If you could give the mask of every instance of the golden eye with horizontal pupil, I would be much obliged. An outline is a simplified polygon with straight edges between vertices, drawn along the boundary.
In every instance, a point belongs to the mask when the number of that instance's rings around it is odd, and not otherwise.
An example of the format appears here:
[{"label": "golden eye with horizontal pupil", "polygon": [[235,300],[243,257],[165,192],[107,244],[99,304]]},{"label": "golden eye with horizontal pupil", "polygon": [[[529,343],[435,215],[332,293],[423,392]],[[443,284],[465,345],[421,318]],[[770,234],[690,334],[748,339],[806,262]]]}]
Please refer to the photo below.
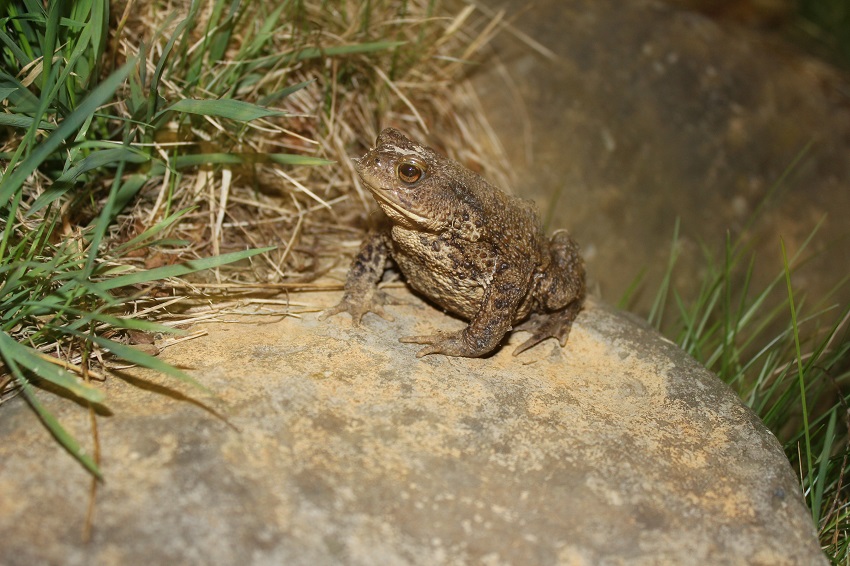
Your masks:
[{"label": "golden eye with horizontal pupil", "polygon": [[397,177],[403,182],[407,184],[413,184],[423,178],[425,172],[423,167],[418,164],[411,162],[403,162],[397,166]]}]

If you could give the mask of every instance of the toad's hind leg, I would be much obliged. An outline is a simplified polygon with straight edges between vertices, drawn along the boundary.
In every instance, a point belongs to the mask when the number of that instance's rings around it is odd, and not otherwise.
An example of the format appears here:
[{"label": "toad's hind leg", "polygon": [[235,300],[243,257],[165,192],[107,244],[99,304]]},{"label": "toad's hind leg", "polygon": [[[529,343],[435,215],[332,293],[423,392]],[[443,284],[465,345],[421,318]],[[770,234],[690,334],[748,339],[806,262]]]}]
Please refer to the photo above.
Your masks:
[{"label": "toad's hind leg", "polygon": [[514,350],[513,355],[515,356],[549,338],[557,338],[562,347],[566,344],[573,322],[582,308],[582,300],[576,299],[565,308],[559,311],[541,314],[532,314],[530,318],[514,328],[514,331],[526,331],[533,335]]},{"label": "toad's hind leg", "polygon": [[514,356],[549,338],[557,338],[562,347],[566,344],[573,322],[582,308],[586,293],[584,264],[579,252],[579,246],[566,231],[557,231],[551,238],[549,248],[551,256],[551,261],[539,282],[534,294],[541,311],[513,329],[531,332],[532,336],[514,351]]}]

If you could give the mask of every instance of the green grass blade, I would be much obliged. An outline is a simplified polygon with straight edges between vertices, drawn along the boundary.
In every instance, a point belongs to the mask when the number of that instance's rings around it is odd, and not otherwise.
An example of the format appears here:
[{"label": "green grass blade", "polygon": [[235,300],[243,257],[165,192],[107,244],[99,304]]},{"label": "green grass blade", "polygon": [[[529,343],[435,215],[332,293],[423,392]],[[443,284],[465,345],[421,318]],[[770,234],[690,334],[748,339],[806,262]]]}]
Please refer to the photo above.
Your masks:
[{"label": "green grass blade", "polygon": [[239,251],[212,257],[188,261],[184,263],[166,266],[111,278],[98,284],[101,289],[108,290],[145,283],[170,277],[175,277],[216,267],[241,260],[276,249],[274,246],[256,249]]},{"label": "green grass blade", "polygon": [[[176,156],[168,163],[176,170],[206,165],[218,165],[233,164],[238,165],[270,162],[285,165],[323,166],[335,163],[322,158],[292,154],[257,154],[235,153],[204,153]],[[151,170],[151,175],[155,176],[163,174],[165,170],[165,163],[157,160]]]},{"label": "green grass blade", "polygon": [[[90,64],[91,70],[90,77],[86,82],[87,85],[100,74],[101,64],[103,60],[102,54],[106,45],[109,33],[109,0],[92,0],[92,5],[89,25],[92,29],[92,33],[91,42],[94,47],[90,55]],[[75,5],[82,5],[79,2]]]},{"label": "green grass blade", "polygon": [[19,46],[19,42],[14,40],[13,38],[4,32],[3,27],[0,27],[0,43],[10,50],[13,56],[21,67],[24,67],[32,61],[32,57],[25,53],[23,49]]},{"label": "green grass blade", "polygon": [[664,308],[667,302],[667,297],[672,275],[679,253],[678,247],[680,220],[678,217],[675,222],[673,240],[671,246],[671,252],[667,267],[661,284],[657,293],[649,314],[648,319],[649,324],[659,329],[663,319]]},{"label": "green grass blade", "polygon": [[[0,126],[9,126],[15,128],[26,129],[32,126],[35,121],[33,118],[22,114],[14,114],[0,113]],[[46,130],[53,130],[57,127],[53,124],[42,120],[35,129]]]},{"label": "green grass blade", "polygon": [[812,497],[812,512],[814,524],[819,527],[820,519],[820,513],[822,509],[824,492],[826,487],[827,472],[832,448],[835,437],[835,429],[837,414],[836,409],[829,412],[829,420],[824,438],[824,442],[819,459],[818,472],[815,486]]},{"label": "green grass blade", "polygon": [[0,84],[3,88],[13,90],[8,95],[8,101],[10,105],[10,110],[18,114],[30,115],[36,112],[39,104],[39,99],[14,77],[4,72],[0,68]]},{"label": "green grass blade", "polygon": [[91,152],[88,156],[78,162],[59,177],[52,186],[38,197],[27,212],[27,216],[32,216],[46,206],[59,198],[67,192],[79,177],[89,171],[103,169],[114,164],[125,162],[136,163],[143,163],[149,161],[151,157],[144,153],[128,146],[114,148]]},{"label": "green grass blade", "polygon": [[261,106],[266,106],[283,99],[315,82],[315,78],[310,80],[306,81],[287,87],[261,98],[259,102]]},{"label": "green grass blade", "polygon": [[320,158],[293,154],[273,153],[271,154],[266,154],[267,159],[274,163],[285,165],[297,165],[320,166],[333,164],[336,162]]},{"label": "green grass blade", "polygon": [[117,148],[94,151],[65,172],[54,182],[59,183],[72,183],[83,174],[94,169],[99,169],[109,165],[115,164],[123,161],[137,164],[146,162],[150,160],[150,156],[140,150],[127,146],[115,147]]},{"label": "green grass blade", "polygon": [[12,370],[15,375],[25,397],[46,427],[62,446],[95,477],[101,480],[103,479],[102,473],[92,458],[84,452],[73,436],[68,433],[61,424],[50,412],[45,409],[37,399],[31,385],[24,379],[18,367],[13,365]]},{"label": "green grass blade", "polygon": [[222,60],[230,43],[234,27],[238,19],[239,13],[238,9],[240,2],[239,0],[231,0],[231,5],[229,6],[228,13],[222,22],[218,22],[220,15],[224,8],[224,2],[219,3],[216,8],[219,13],[210,19],[210,23],[215,25],[218,29],[213,33],[211,38],[206,46],[207,58],[208,62],[213,63]]},{"label": "green grass blade", "polygon": [[[809,500],[813,503],[813,487],[812,483],[814,470],[812,459],[811,437],[808,413],[806,388],[801,351],[796,309],[790,275],[790,268],[787,257],[784,240],[780,239],[790,311],[796,354],[796,360],[798,372],[798,380],[800,391],[800,400],[803,423],[803,427],[805,442],[805,455],[807,464],[806,475],[808,479]],[[812,507],[813,518],[816,518],[819,511]]]},{"label": "green grass blade", "polygon": [[281,2],[275,9],[262,20],[262,26],[258,31],[251,41],[246,42],[241,46],[239,54],[236,58],[237,61],[245,61],[253,58],[275,37],[275,30],[278,26],[283,10],[289,6]]},{"label": "green grass blade", "polygon": [[617,308],[622,309],[626,309],[631,302],[644,280],[648,269],[644,267],[640,271],[633,279],[621,296],[617,304]]},{"label": "green grass blade", "polygon": [[155,224],[133,238],[113,248],[110,252],[115,255],[120,255],[141,246],[145,243],[155,239],[157,235],[165,231],[187,214],[195,209],[195,207],[189,207],[164,218],[159,221]]},{"label": "green grass blade", "polygon": [[322,57],[332,57],[342,55],[360,54],[394,49],[407,43],[403,41],[379,41],[377,42],[368,42],[350,45],[337,46],[333,46],[325,48],[311,47],[303,49],[296,54],[294,58],[297,61],[302,61],[308,59]]},{"label": "green grass blade", "polygon": [[[0,240],[0,266],[7,262],[11,264],[10,258],[6,255],[10,245],[16,223],[10,219],[16,219],[17,212],[23,195],[21,191],[16,191],[12,196],[11,202],[7,212],[7,220],[3,229],[2,237]],[[25,238],[19,243],[22,244],[25,242]],[[4,297],[5,293],[2,293],[0,297]],[[3,203],[0,203],[1,208]],[[15,246],[13,243],[13,250]],[[4,287],[6,282],[4,281]]]},{"label": "green grass blade", "polygon": [[[59,28],[59,23],[62,7],[61,2],[52,2],[48,6],[47,20],[45,24],[45,32],[41,43],[42,63],[43,67],[41,76],[43,81],[46,81],[51,74],[51,68],[53,64],[53,56],[56,50],[56,44]],[[41,87],[42,92],[50,91],[50,87],[44,82],[42,82]]]},{"label": "green grass blade", "polygon": [[208,393],[212,393],[210,389],[205,386],[186,373],[162,360],[154,356],[152,356],[136,348],[126,345],[95,335],[81,333],[77,331],[72,332],[97,344],[122,359],[131,363],[157,371],[174,378]]},{"label": "green grass blade", "polygon": [[83,277],[87,279],[93,274],[96,261],[99,253],[100,245],[115,215],[119,213],[121,209],[117,196],[123,183],[123,175],[125,162],[119,162],[112,180],[109,194],[103,205],[99,214],[93,223],[94,225],[90,238],[88,255],[84,269]]},{"label": "green grass blade", "polygon": [[169,111],[207,116],[214,116],[244,122],[248,122],[258,119],[273,116],[284,116],[288,114],[284,111],[265,108],[255,104],[233,99],[207,100],[184,99],[176,102],[159,113],[156,118]]},{"label": "green grass blade", "polygon": [[103,313],[98,311],[86,311],[71,307],[65,307],[64,312],[77,316],[79,318],[72,323],[59,327],[52,327],[58,332],[63,332],[65,328],[76,329],[86,326],[92,321],[105,324],[109,327],[115,329],[138,330],[136,331],[180,335],[186,335],[185,331],[180,329],[174,328],[150,321],[142,319],[127,317],[120,317]]},{"label": "green grass blade", "polygon": [[125,79],[135,65],[135,61],[131,60],[110,76],[95,88],[91,92],[75,111],[70,114],[59,126],[56,130],[35,148],[32,153],[11,172],[4,175],[0,182],[0,206],[4,206],[14,192],[20,188],[28,177],[82,125],[95,111],[99,107],[106,103]]},{"label": "green grass blade", "polygon": [[[193,0],[187,20],[192,20],[192,28],[198,25],[195,15],[196,7],[203,4],[208,15],[205,19],[206,24],[202,34],[203,42],[200,49],[188,49],[193,42],[194,29],[188,28],[184,32],[178,47],[177,55],[171,64],[171,72],[179,71],[184,77],[187,87],[192,89],[198,85],[203,69],[211,33],[221,13],[223,0],[215,0],[204,2]],[[182,68],[177,66],[182,64]]]},{"label": "green grass blade", "polygon": [[[162,55],[155,68],[154,72],[148,85],[149,92],[148,97],[147,114],[145,120],[145,124],[152,124],[154,115],[161,99],[158,93],[162,76],[175,44],[179,38],[194,20],[198,9],[198,3],[193,1],[188,16],[178,24],[173,33],[162,50]],[[173,18],[172,16],[166,19],[165,25],[169,25]]]},{"label": "green grass blade", "polygon": [[78,381],[74,376],[60,366],[50,363],[42,359],[27,346],[20,344],[4,332],[0,332],[0,355],[9,366],[15,364],[28,370],[39,377],[64,389],[83,399],[95,403],[101,403],[104,398],[104,393],[99,389],[90,386]]}]

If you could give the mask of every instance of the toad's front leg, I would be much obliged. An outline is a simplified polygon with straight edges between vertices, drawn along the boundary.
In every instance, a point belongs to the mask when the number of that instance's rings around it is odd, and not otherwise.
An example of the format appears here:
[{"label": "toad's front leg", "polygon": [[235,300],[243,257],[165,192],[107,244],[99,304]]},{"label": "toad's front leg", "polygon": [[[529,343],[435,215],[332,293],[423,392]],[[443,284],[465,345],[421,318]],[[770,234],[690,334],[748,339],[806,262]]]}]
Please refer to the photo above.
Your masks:
[{"label": "toad's front leg", "polygon": [[353,323],[356,327],[367,312],[372,312],[387,320],[393,321],[393,317],[384,311],[383,305],[399,302],[377,287],[383,273],[389,253],[389,245],[388,236],[383,232],[370,232],[362,243],[360,249],[349,270],[344,288],[344,294],[340,303],[322,313],[319,317],[320,321],[342,312],[348,312],[352,317]]},{"label": "toad's front leg", "polygon": [[504,281],[492,284],[486,291],[479,309],[466,328],[455,332],[441,332],[431,335],[403,337],[400,342],[426,344],[428,345],[418,351],[417,358],[430,354],[441,354],[462,357],[481,357],[493,351],[511,328],[513,317],[521,300],[524,296],[527,285],[518,285],[515,278],[506,278]]}]

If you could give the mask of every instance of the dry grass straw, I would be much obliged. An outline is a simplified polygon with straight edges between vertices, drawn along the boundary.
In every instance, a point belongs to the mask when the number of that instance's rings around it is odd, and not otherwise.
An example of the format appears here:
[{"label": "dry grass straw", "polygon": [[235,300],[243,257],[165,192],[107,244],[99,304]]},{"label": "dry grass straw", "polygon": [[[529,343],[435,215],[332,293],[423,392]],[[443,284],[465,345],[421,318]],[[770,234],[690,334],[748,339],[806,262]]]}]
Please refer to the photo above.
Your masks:
[{"label": "dry grass straw", "polygon": [[[470,6],[450,15],[426,1],[406,2],[406,11],[399,13],[397,4],[374,2],[364,30],[363,2],[303,3],[302,21],[288,24],[288,33],[278,33],[273,40],[280,54],[317,43],[323,49],[387,40],[405,42],[396,49],[337,57],[317,57],[282,66],[248,87],[240,88],[236,99],[262,104],[263,93],[287,85],[314,81],[274,105],[289,115],[255,120],[235,136],[218,119],[206,117],[205,129],[170,123],[155,140],[156,150],[166,161],[176,146],[187,151],[246,153],[295,152],[335,161],[333,165],[322,167],[264,164],[202,168],[174,179],[167,173],[145,189],[133,208],[120,217],[111,235],[116,243],[129,238],[163,217],[166,211],[193,208],[173,229],[171,236],[191,243],[181,249],[152,248],[132,261],[139,266],[153,267],[185,259],[251,247],[278,245],[277,251],[254,258],[250,265],[219,269],[194,283],[206,293],[271,290],[304,286],[337,265],[341,242],[359,238],[365,215],[374,208],[372,199],[358,182],[350,160],[372,143],[381,127],[396,126],[414,137],[442,144],[442,148],[479,171],[491,163],[502,163],[495,136],[489,131],[468,85],[461,79],[477,65],[473,62],[496,28]],[[151,46],[147,72],[153,73],[158,54],[179,18],[167,21],[172,9],[164,10],[157,2],[136,2],[118,45],[118,60],[139,54],[142,42]],[[183,87],[174,80],[164,80],[162,97],[171,101],[187,96]],[[202,13],[196,26],[198,47],[210,13]],[[205,286],[211,282],[226,287]],[[226,61],[217,65],[240,64]]]},{"label": "dry grass straw", "polygon": [[[278,7],[255,1],[243,4],[232,25],[226,50],[216,59],[202,53],[224,24],[212,7],[223,3],[203,2],[194,14],[189,2],[129,1],[116,5],[105,60],[115,66],[140,56],[147,79],[162,71],[156,94],[162,107],[184,99],[233,98],[284,112],[237,124],[220,117],[173,115],[134,146],[148,149],[167,166],[158,174],[150,175],[132,203],[116,217],[100,247],[99,263],[116,270],[140,271],[249,248],[277,246],[272,252],[189,276],[168,278],[136,286],[119,317],[155,321],[169,327],[185,328],[194,323],[244,312],[280,316],[316,308],[276,298],[282,291],[339,289],[352,253],[375,206],[355,175],[350,159],[372,144],[379,130],[390,125],[438,148],[504,186],[507,177],[496,167],[507,161],[466,78],[477,70],[482,50],[503,24],[500,14],[484,15],[472,5],[451,12],[432,1],[294,2],[255,54],[246,50]],[[85,187],[85,197],[62,199],[59,235],[84,249],[83,228],[106,202],[111,180],[104,178]],[[94,377],[89,361],[108,368],[106,350],[94,344],[87,353],[73,340],[30,344],[77,375]],[[45,218],[39,213],[28,215],[28,205],[50,188],[51,178],[38,170],[24,185],[25,196],[16,218],[23,230],[33,230]],[[187,211],[150,245],[115,255],[113,250],[180,210]],[[193,168],[177,167],[178,159],[198,154],[236,154],[248,157],[241,163],[201,163]],[[94,330],[113,340],[145,348],[151,337],[101,324]],[[327,166],[279,164],[260,157],[283,152],[333,161]],[[132,93],[120,93],[110,106],[120,119],[139,120],[132,107]],[[183,19],[193,17],[190,40],[181,52],[168,54]],[[0,381],[0,402],[7,398],[15,381]],[[277,99],[268,95],[302,83],[307,85]],[[0,150],[12,153],[20,139],[5,139]],[[380,41],[398,43],[395,47],[367,49]],[[259,73],[240,72],[255,64]]]}]

